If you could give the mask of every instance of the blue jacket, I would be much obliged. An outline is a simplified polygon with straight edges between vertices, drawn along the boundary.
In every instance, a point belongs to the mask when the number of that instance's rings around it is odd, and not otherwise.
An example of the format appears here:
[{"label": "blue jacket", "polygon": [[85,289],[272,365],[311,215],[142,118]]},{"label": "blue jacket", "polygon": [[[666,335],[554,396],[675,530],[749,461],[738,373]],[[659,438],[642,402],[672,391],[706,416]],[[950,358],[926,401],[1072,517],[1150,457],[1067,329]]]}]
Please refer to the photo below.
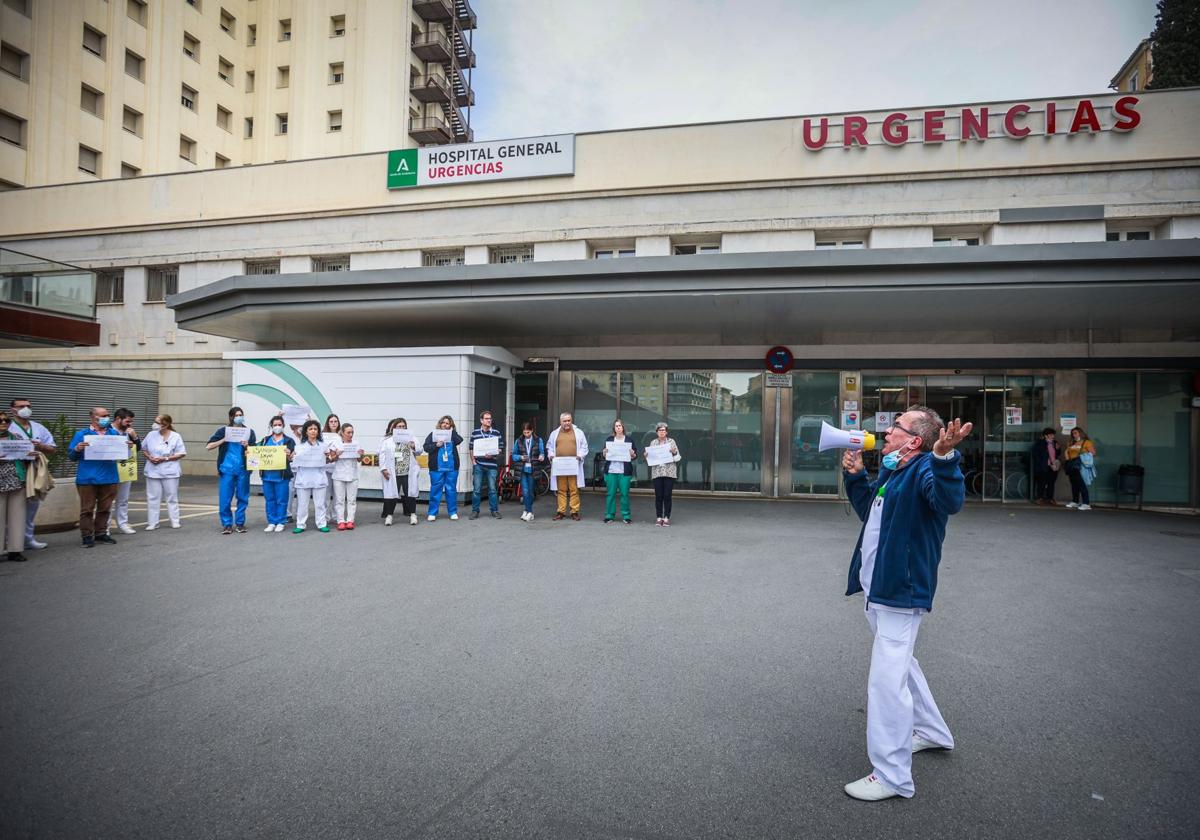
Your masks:
[{"label": "blue jacket", "polygon": [[523,434],[516,439],[512,449],[512,463],[522,472],[531,470],[538,457],[544,457],[545,449],[543,440],[535,434],[530,436],[529,452],[530,456],[527,460],[524,453],[526,449],[525,438]]},{"label": "blue jacket", "polygon": [[[960,467],[961,455],[956,450],[949,459],[938,459],[930,453],[923,453],[895,472],[883,468],[873,483],[865,472],[844,475],[847,497],[865,526],[877,489],[886,482],[888,487],[884,497],[880,536],[868,600],[881,605],[931,610],[937,583],[937,574],[948,517],[962,509],[965,497],[964,479]],[[850,566],[846,596],[863,591],[859,580],[863,533],[861,530]]]},{"label": "blue jacket", "polygon": [[99,434],[118,435],[122,434],[110,426],[102,432],[96,432],[90,427],[78,430],[73,436],[68,449],[68,459],[78,462],[75,484],[80,485],[95,485],[118,484],[119,478],[115,461],[101,460],[85,460],[83,452],[77,451],[76,447],[83,442],[85,436]]},{"label": "blue jacket", "polygon": [[[429,457],[429,464],[428,468],[430,472],[445,472],[452,471],[457,472],[460,468],[460,456],[458,448],[464,441],[456,430],[451,430],[452,434],[450,442],[440,447],[434,442],[432,432],[428,435],[422,447]],[[453,463],[452,468],[442,468],[439,449],[448,449]]]}]

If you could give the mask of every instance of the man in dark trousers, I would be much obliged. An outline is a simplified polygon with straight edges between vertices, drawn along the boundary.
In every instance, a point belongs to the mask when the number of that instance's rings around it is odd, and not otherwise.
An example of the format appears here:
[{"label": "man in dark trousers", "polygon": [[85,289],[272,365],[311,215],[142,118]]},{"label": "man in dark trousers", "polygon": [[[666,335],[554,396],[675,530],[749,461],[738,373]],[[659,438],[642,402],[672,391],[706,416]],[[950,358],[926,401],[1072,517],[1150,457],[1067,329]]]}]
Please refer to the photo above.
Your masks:
[{"label": "man in dark trousers", "polygon": [[1033,478],[1035,503],[1039,505],[1056,505],[1054,498],[1055,485],[1060,472],[1062,452],[1056,441],[1055,429],[1047,427],[1042,430],[1042,439],[1036,440],[1031,449],[1031,465]]},{"label": "man in dark trousers", "polygon": [[934,410],[915,405],[898,417],[886,432],[882,467],[874,483],[866,474],[860,452],[847,451],[843,458],[846,493],[864,525],[850,565],[847,596],[863,591],[866,617],[874,636],[868,685],[867,750],[874,769],[869,775],[845,786],[846,793],[857,800],[874,801],[896,796],[911,797],[915,791],[911,772],[912,754],[926,749],[953,749],[954,740],[936,704],[913,650],[923,616],[931,610],[948,517],[961,509],[966,494],[956,445],[969,435],[973,425],[955,420],[946,426]]}]

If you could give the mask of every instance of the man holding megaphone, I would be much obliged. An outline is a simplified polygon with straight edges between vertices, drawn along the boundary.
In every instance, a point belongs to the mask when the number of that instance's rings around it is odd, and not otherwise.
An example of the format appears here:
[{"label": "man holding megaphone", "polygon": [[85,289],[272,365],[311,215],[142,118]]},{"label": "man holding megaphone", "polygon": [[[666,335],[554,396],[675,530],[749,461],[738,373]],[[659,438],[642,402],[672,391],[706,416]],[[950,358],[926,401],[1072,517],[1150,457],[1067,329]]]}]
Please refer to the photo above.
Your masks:
[{"label": "man holding megaphone", "polygon": [[860,450],[867,444],[860,438],[842,443],[845,486],[849,501],[864,524],[850,565],[847,596],[864,591],[866,617],[875,637],[868,680],[867,747],[874,772],[845,786],[845,792],[856,799],[872,801],[898,796],[911,797],[915,791],[911,772],[912,754],[927,749],[953,749],[954,740],[936,704],[913,651],[922,617],[931,609],[947,521],[964,504],[965,490],[957,445],[970,434],[973,425],[957,419],[946,425],[934,410],[915,405],[896,419],[884,436],[882,467],[874,483],[866,474]]}]

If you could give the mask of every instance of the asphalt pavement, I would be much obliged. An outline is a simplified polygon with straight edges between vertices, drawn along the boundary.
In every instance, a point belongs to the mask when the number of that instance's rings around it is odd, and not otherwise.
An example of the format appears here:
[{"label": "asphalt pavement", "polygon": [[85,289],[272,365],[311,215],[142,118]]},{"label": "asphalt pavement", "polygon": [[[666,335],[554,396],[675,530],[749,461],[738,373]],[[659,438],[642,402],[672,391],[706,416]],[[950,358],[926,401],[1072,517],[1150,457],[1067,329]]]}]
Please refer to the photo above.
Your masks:
[{"label": "asphalt pavement", "polygon": [[1200,729],[1200,519],[1148,513],[975,505],[951,519],[934,610],[923,623],[916,651],[958,745],[954,752],[914,756],[915,798],[864,804],[844,796],[842,785],[865,774],[865,685],[871,642],[859,599],[842,596],[858,523],[840,503],[677,498],[673,528],[655,527],[651,499],[635,498],[633,525],[601,523],[602,498],[585,495],[583,522],[552,522],[548,499],[528,525],[508,503],[503,519],[382,526],[378,503],[362,502],[355,532],[265,534],[261,496],[252,499],[248,534],[221,536],[212,506],[212,482],[186,482],[184,527],[118,537],[119,545],[82,549],[75,533],[52,534],[27,564],[0,563],[0,838],[559,838],[657,840],[708,838],[1191,838],[1200,834],[1200,780],[1195,762]]}]

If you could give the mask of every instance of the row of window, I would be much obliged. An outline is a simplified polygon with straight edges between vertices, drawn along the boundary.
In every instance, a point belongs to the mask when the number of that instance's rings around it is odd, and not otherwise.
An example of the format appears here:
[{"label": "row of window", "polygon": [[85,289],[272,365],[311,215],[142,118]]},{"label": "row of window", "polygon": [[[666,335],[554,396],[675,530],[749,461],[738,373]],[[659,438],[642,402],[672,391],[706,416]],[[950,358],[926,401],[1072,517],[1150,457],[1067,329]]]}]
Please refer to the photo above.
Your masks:
[{"label": "row of window", "polygon": [[[148,269],[146,302],[160,302],[177,291],[178,266],[160,266]],[[123,269],[97,272],[96,303],[101,304],[124,303]],[[531,243],[488,247],[489,264],[525,263],[534,261],[534,247]],[[426,267],[460,266],[465,264],[465,248],[422,250],[422,265]],[[337,272],[350,270],[351,254],[338,254],[310,258],[310,269],[314,272]],[[276,258],[244,261],[244,275],[276,275],[280,273],[281,261]],[[720,243],[698,244],[673,244],[673,255],[720,254]],[[614,259],[635,257],[635,248],[597,247],[590,252],[593,259]],[[1152,239],[1151,232],[1145,230],[1109,231],[1107,241],[1135,241]],[[845,239],[822,239],[817,242],[817,248],[865,248],[863,240]],[[977,237],[936,237],[934,243],[938,246],[969,246],[980,244]]]}]

